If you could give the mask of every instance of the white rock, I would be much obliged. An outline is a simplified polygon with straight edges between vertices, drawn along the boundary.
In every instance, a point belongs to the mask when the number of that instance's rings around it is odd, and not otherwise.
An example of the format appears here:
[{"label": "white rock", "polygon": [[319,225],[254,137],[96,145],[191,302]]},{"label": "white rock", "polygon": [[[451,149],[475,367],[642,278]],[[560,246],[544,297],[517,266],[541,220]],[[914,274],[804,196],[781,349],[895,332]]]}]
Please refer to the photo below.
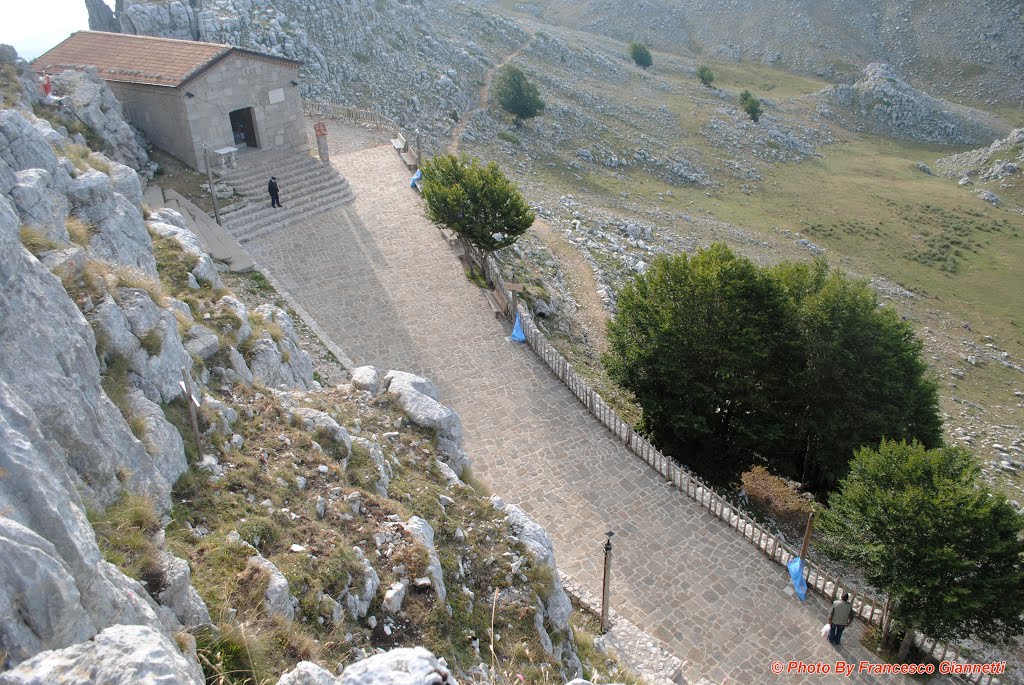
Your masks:
[{"label": "white rock", "polygon": [[299,663],[291,670],[283,674],[276,685],[334,685],[336,679],[332,673],[309,661],[304,661]]},{"label": "white rock", "polygon": [[352,384],[356,389],[367,391],[372,394],[376,394],[380,388],[381,381],[379,373],[375,367],[369,366],[363,366],[352,371]]},{"label": "white rock", "polygon": [[396,582],[386,591],[382,605],[385,610],[392,614],[396,614],[401,610],[404,600],[406,592],[406,585],[400,582]]},{"label": "white rock", "polygon": [[431,652],[422,647],[398,648],[381,654],[377,654],[348,666],[337,681],[337,685],[459,685],[450,672]]},{"label": "white rock", "polygon": [[158,631],[146,626],[117,625],[105,629],[90,641],[80,643],[60,650],[43,652],[0,675],[0,685],[54,685],[80,683],[103,685],[203,685],[202,673],[182,656],[174,642]]},{"label": "white rock", "polygon": [[287,580],[277,567],[272,562],[257,554],[248,558],[248,567],[254,567],[268,576],[268,582],[264,597],[264,605],[269,615],[281,617],[288,621],[293,620],[298,600],[290,594],[290,588]]},{"label": "white rock", "polygon": [[164,583],[159,595],[159,600],[161,604],[170,608],[183,626],[191,629],[211,623],[209,612],[205,603],[191,584],[190,569],[188,562],[165,552],[162,559]]},{"label": "white rock", "polygon": [[446,601],[446,587],[444,581],[442,569],[434,542],[434,531],[428,522],[417,516],[413,516],[404,525],[405,530],[425,547],[428,553],[428,559],[427,572],[433,582],[438,601],[442,606]]},{"label": "white rock", "polygon": [[320,431],[325,432],[335,442],[345,448],[346,456],[351,455],[352,439],[347,431],[341,426],[328,414],[324,412],[304,407],[296,407],[293,411],[294,415],[302,420],[306,430],[312,433]]}]

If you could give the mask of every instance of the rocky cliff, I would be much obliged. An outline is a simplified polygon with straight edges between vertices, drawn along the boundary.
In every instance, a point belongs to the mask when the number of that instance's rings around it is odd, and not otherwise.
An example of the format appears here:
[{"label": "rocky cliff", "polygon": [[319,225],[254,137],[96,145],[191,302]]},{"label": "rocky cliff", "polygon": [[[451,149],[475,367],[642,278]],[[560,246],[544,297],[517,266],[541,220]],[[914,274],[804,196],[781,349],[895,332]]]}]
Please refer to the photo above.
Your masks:
[{"label": "rocky cliff", "polygon": [[[584,675],[550,541],[544,531],[513,505],[488,499],[469,484],[459,416],[442,404],[431,381],[395,370],[355,369],[340,386],[322,387],[287,310],[234,295],[179,213],[141,205],[148,158],[106,87],[89,75],[62,74],[53,95],[73,108],[40,97],[27,65],[5,48],[0,56],[21,77],[5,84],[5,100],[16,106],[0,111],[0,570],[0,683],[189,683],[254,681],[283,683],[454,682],[456,677],[492,678],[512,664],[533,679]],[[195,397],[198,435],[188,416]]]}]

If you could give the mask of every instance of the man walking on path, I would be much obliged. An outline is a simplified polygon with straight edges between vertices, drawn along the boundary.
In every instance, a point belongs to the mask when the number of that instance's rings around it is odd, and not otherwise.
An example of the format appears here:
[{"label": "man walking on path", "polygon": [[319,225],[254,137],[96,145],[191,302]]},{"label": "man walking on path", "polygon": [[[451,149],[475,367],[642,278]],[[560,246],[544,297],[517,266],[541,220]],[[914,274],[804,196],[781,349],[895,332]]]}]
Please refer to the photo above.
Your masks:
[{"label": "man walking on path", "polygon": [[852,622],[852,605],[849,601],[849,593],[843,593],[841,600],[834,600],[828,619],[830,626],[828,640],[835,645],[839,645],[843,631]]},{"label": "man walking on path", "polygon": [[279,189],[276,181],[276,177],[271,177],[268,186],[268,192],[272,201],[272,207],[282,207],[282,206],[279,200]]}]

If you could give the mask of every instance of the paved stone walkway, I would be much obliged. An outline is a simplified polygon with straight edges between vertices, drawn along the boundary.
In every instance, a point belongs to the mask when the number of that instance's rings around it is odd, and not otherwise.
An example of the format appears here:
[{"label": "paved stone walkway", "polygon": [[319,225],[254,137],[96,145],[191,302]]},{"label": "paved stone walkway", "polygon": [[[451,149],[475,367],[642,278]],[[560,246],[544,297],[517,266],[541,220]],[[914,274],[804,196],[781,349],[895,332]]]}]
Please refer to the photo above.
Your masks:
[{"label": "paved stone walkway", "polygon": [[911,682],[898,676],[772,675],[772,660],[834,663],[871,659],[858,643],[862,628],[856,625],[842,647],[835,649],[818,635],[828,610],[823,600],[796,601],[783,568],[769,562],[739,535],[669,487],[601,427],[527,348],[506,341],[507,328],[493,317],[482,292],[468,281],[440,232],[423,217],[420,201],[408,185],[409,174],[388,144],[331,158],[356,192],[355,204],[322,214],[300,229],[291,227],[249,243],[249,248],[356,363],[408,370],[435,379],[443,401],[459,411],[465,427],[465,448],[474,460],[474,472],[500,496],[521,506],[547,528],[555,542],[558,565],[594,594],[600,594],[603,532],[615,530],[613,604],[622,615],[662,641],[670,651],[688,662],[682,673],[691,682],[706,674],[714,683],[766,683]]}]

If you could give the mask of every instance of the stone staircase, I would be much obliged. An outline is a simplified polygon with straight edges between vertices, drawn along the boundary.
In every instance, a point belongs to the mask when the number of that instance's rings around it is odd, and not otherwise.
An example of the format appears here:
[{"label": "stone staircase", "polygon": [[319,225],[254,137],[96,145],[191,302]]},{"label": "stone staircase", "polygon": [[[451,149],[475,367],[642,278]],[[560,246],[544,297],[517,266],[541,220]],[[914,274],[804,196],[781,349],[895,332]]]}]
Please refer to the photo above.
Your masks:
[{"label": "stone staircase", "polygon": [[[266,153],[254,151],[238,155],[238,165],[219,175],[242,196],[242,201],[226,207],[221,211],[223,226],[242,244],[301,222],[308,218],[354,201],[354,195],[346,180],[331,166],[326,167],[305,151],[273,152]],[[280,190],[281,208],[272,208],[266,186],[271,176],[276,176]]]}]

